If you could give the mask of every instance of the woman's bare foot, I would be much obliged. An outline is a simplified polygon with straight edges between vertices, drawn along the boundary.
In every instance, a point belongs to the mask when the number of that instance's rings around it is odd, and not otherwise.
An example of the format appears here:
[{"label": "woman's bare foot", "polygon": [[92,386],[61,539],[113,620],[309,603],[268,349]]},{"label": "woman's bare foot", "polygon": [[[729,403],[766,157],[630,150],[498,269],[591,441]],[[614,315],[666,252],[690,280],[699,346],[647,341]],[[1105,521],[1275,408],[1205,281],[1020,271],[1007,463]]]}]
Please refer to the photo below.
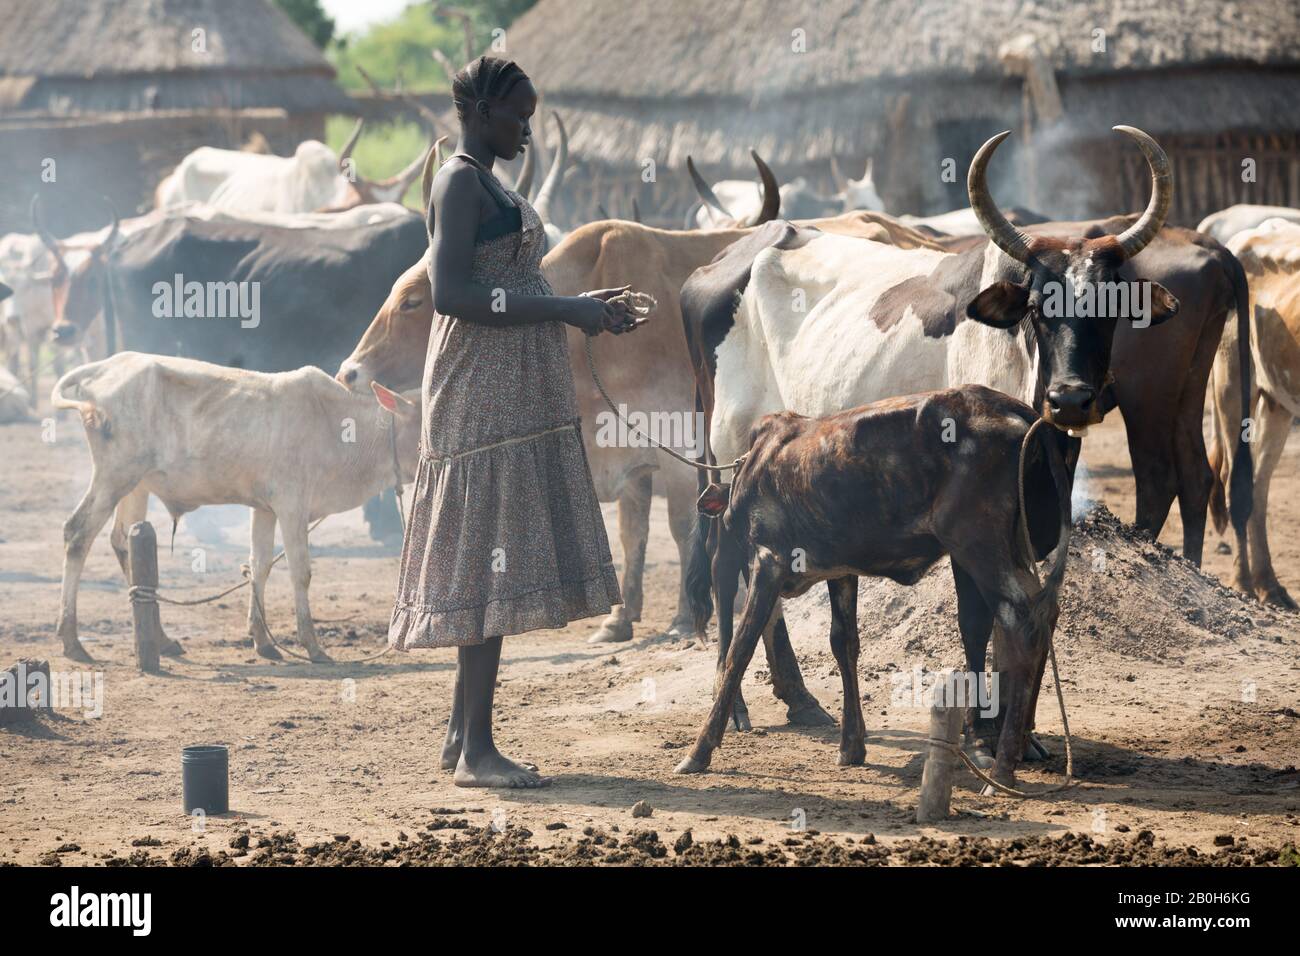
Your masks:
[{"label": "woman's bare foot", "polygon": [[494,748],[470,760],[463,751],[455,768],[454,785],[465,787],[534,788],[547,786],[552,782],[535,771],[508,759]]}]

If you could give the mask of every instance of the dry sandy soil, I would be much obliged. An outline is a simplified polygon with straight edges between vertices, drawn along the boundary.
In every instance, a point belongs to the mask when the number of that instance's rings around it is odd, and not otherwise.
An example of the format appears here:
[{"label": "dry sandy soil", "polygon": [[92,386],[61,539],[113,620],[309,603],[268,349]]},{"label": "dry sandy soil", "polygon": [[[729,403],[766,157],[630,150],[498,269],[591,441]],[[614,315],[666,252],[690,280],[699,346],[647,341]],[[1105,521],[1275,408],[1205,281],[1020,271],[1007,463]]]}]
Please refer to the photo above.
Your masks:
[{"label": "dry sandy soil", "polygon": [[[246,646],[244,592],[199,608],[162,607],[164,624],[186,653],[164,661],[165,676],[144,677],[135,670],[127,593],[104,532],[88,560],[80,605],[82,639],[104,675],[103,715],[93,719],[72,708],[24,727],[0,729],[0,861],[21,863],[560,862],[1272,862],[1300,839],[1300,616],[1269,611],[1220,587],[1231,561],[1208,541],[1205,578],[1167,549],[1137,538],[1102,514],[1074,537],[1057,646],[1081,786],[1040,801],[980,796],[973,776],[959,772],[952,819],[935,827],[913,823],[927,712],[891,701],[892,674],[960,662],[954,606],[946,564],[910,590],[882,581],[862,583],[862,686],[869,731],[866,766],[836,767],[838,729],[789,727],[758,659],[745,680],[755,731],[729,735],[706,775],[671,774],[708,708],[715,648],[661,634],[673,615],[677,568],[662,501],[655,502],[645,615],[632,644],[592,647],[584,643],[597,621],[507,638],[498,697],[498,741],[505,753],[536,762],[554,785],[539,792],[457,790],[437,763],[455,667],[451,651],[415,652],[353,666],[266,662]],[[88,482],[89,461],[78,423],[66,421],[50,444],[35,425],[0,426],[0,665],[31,657],[68,670],[55,637],[63,524]],[[382,649],[398,557],[370,541],[356,512],[329,518],[313,536],[313,596],[323,642],[337,659],[355,658]],[[159,509],[150,516],[159,532],[162,587],[172,597],[206,595],[236,581],[246,553],[246,516],[212,511],[186,516],[169,553],[169,520]],[[232,813],[197,827],[181,810],[180,750],[197,742],[229,746]],[[807,684],[831,713],[840,712],[840,681],[828,647],[825,591],[816,588],[787,610]],[[1271,521],[1278,576],[1300,596],[1300,444],[1293,439],[1275,480]],[[1092,492],[1123,520],[1132,519],[1134,493],[1119,420],[1093,431],[1084,448]],[[1057,756],[1020,773],[1029,788],[1055,782],[1063,768],[1061,728],[1049,675],[1038,711],[1038,732]],[[273,630],[282,639],[292,631],[291,590],[282,564],[272,573],[268,604]],[[1176,512],[1160,540],[1176,546],[1182,538]],[[205,548],[206,573],[191,570],[195,547]],[[638,800],[654,808],[649,819],[631,816]],[[617,548],[613,510],[605,512]]]}]

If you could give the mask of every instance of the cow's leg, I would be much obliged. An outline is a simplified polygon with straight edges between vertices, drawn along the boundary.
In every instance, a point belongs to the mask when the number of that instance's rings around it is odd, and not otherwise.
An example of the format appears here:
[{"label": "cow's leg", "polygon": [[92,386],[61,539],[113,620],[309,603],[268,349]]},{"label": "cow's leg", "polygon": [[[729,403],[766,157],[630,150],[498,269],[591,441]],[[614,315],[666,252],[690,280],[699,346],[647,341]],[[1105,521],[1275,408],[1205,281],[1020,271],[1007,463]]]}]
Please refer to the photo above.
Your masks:
[{"label": "cow's leg", "polygon": [[298,641],[308,652],[310,659],[314,662],[331,662],[330,658],[318,643],[309,603],[309,587],[311,575],[308,542],[308,521],[306,516],[295,511],[287,513],[280,511],[276,515],[281,527],[287,559],[294,590]]},{"label": "cow's leg", "polygon": [[253,508],[250,525],[250,594],[248,612],[248,634],[253,640],[256,653],[261,657],[272,660],[283,660],[283,656],[269,638],[268,626],[263,615],[266,587],[274,556],[274,538],[276,519],[275,513],[267,509]]},{"label": "cow's leg", "polygon": [[136,484],[138,479],[111,482],[97,469],[92,477],[91,486],[64,525],[65,553],[61,589],[61,604],[57,632],[63,644],[64,655],[72,660],[88,663],[94,662],[79,641],[77,626],[77,595],[80,579],[89,549],[110,518],[117,504]]},{"label": "cow's leg", "polygon": [[[110,534],[110,542],[128,585],[132,584],[129,566],[129,545],[128,536],[130,528],[136,523],[146,519],[149,493],[143,486],[139,485],[121,500],[116,507],[114,522]],[[159,653],[166,656],[179,656],[184,652],[179,642],[166,636],[165,631],[160,631],[159,642]]]},{"label": "cow's leg", "polygon": [[[713,693],[715,702],[720,694],[734,631],[735,607],[736,598],[739,588],[741,552],[729,535],[720,535],[718,546],[712,560],[712,575],[715,586],[715,602],[717,607],[718,629],[717,663]],[[738,685],[731,714],[737,731],[748,731],[753,728],[742,691]]]},{"label": "cow's leg", "polygon": [[782,570],[777,558],[770,550],[760,549],[751,562],[748,594],[741,618],[739,632],[728,654],[722,685],[690,754],[674,770],[678,773],[702,772],[708,767],[713,750],[721,744],[727,720],[732,715],[734,699],[762,632],[773,628]]},{"label": "cow's leg", "polygon": [[1169,432],[1169,422],[1163,417],[1157,422],[1148,422],[1142,415],[1124,415],[1135,484],[1136,498],[1135,525],[1155,537],[1159,536],[1178,491],[1177,470],[1172,436]]},{"label": "cow's leg", "polygon": [[857,671],[859,650],[859,638],[857,624],[857,602],[858,580],[855,575],[827,581],[832,613],[830,644],[841,674],[843,690],[841,741],[838,763],[843,766],[864,764],[866,754],[865,735],[865,722],[862,711]]},{"label": "cow's leg", "polygon": [[592,644],[630,641],[633,636],[633,622],[640,620],[642,610],[645,555],[649,531],[649,518],[652,499],[652,470],[644,467],[636,472],[625,481],[619,497],[618,506],[620,538],[623,551],[623,572],[620,584],[624,603],[614,608],[598,629],[587,641]]},{"label": "cow's leg", "polygon": [[1196,404],[1180,409],[1173,425],[1174,454],[1177,471],[1179,508],[1183,526],[1183,555],[1199,567],[1202,559],[1209,502],[1214,483],[1214,476],[1210,468],[1204,440],[1202,421],[1204,391],[1197,396]]},{"label": "cow's leg", "polygon": [[1253,509],[1248,522],[1249,564],[1253,577],[1254,594],[1263,602],[1293,609],[1298,606],[1277,579],[1272,563],[1267,536],[1267,513],[1271,478],[1281,457],[1289,434],[1293,416],[1289,410],[1282,406],[1265,393],[1261,393],[1256,406],[1257,425],[1254,446],[1255,468]]},{"label": "cow's leg", "polygon": [[[1000,672],[1008,676],[998,688],[1004,716],[999,737],[993,778],[1005,786],[1014,786],[1014,773],[1025,752],[1037,698],[1036,683],[1041,680],[1051,628],[1035,625],[1031,610],[1040,597],[1041,588],[1031,570],[1017,567],[1011,574],[1003,574],[998,598],[992,602],[997,622],[1004,630],[1007,661],[1000,663]],[[1050,614],[1050,620],[1054,624],[1056,614]]]},{"label": "cow's leg", "polygon": [[[981,689],[987,688],[985,673],[988,642],[993,628],[993,615],[975,580],[957,561],[953,559],[952,566],[957,596],[959,628],[963,643],[968,671],[974,675]],[[984,770],[994,765],[993,752],[996,730],[992,717],[981,716],[978,701],[967,708],[964,720],[966,747],[973,761]]]},{"label": "cow's leg", "polygon": [[679,559],[679,587],[675,614],[668,630],[669,635],[695,637],[703,641],[704,635],[696,631],[687,591],[687,571],[690,558],[691,534],[698,520],[696,505],[697,491],[693,474],[678,475],[686,470],[682,468],[671,468],[664,474],[670,530],[678,549]]},{"label": "cow's leg", "polygon": [[764,643],[775,695],[787,705],[787,723],[800,726],[834,726],[835,719],[822,708],[817,699],[806,689],[797,659],[793,651],[782,609],[779,602],[772,628],[764,631]]}]

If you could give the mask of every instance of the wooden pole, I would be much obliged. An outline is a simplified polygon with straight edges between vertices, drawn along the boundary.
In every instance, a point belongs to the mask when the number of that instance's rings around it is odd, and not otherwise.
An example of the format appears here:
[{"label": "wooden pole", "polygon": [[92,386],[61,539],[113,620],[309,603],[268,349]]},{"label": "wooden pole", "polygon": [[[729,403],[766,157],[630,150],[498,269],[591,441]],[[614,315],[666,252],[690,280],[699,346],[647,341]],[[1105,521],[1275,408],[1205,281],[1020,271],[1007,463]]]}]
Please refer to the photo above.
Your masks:
[{"label": "wooden pole", "polygon": [[159,655],[163,635],[156,595],[158,583],[157,548],[155,531],[149,521],[141,521],[132,525],[128,533],[128,548],[135,644],[138,666],[142,673],[156,674],[160,672]]},{"label": "wooden pole", "polygon": [[929,733],[931,741],[924,768],[916,818],[917,823],[930,823],[944,820],[949,816],[952,784],[956,756],[952,749],[957,744],[962,722],[963,709],[955,706],[936,706],[931,707]]}]

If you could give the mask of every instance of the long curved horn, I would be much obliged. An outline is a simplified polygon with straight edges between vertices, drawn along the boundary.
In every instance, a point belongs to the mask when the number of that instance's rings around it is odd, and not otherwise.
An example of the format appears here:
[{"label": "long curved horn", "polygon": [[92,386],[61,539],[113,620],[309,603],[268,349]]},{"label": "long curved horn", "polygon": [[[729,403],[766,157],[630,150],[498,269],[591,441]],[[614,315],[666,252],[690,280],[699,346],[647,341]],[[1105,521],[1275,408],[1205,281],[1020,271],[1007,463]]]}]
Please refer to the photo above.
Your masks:
[{"label": "long curved horn", "polygon": [[847,189],[848,184],[836,157],[833,153],[830,158],[830,165],[832,177],[837,192],[844,193]]},{"label": "long curved horn", "polygon": [[758,215],[745,225],[756,226],[774,220],[780,214],[780,198],[779,185],[772,171],[756,152],[751,147],[750,154],[758,169],[763,188],[763,203]]},{"label": "long curved horn", "polygon": [[112,220],[112,224],[109,232],[104,241],[100,244],[100,248],[110,253],[120,235],[120,218],[115,205],[109,197],[103,196],[102,198],[109,210]]},{"label": "long curved horn", "polygon": [[1146,209],[1137,222],[1116,237],[1127,258],[1131,259],[1144,249],[1162,228],[1172,203],[1173,189],[1172,170],[1167,155],[1155,140],[1140,129],[1118,124],[1112,129],[1126,134],[1135,140],[1143,152],[1151,171],[1152,181],[1152,194]]},{"label": "long curved horn", "polygon": [[46,229],[43,218],[41,198],[39,194],[34,195],[30,207],[30,212],[34,230],[43,243],[53,256],[60,269],[64,272],[68,272],[59,241]]},{"label": "long curved horn", "polygon": [[533,182],[535,163],[533,146],[529,146],[525,151],[525,157],[518,175],[511,188],[515,192],[526,198]]},{"label": "long curved horn", "polygon": [[699,173],[693,162],[693,158],[688,155],[687,160],[687,168],[697,193],[706,205],[719,212],[733,222],[736,218],[724,207],[713,192],[710,186]]},{"label": "long curved horn", "polygon": [[411,188],[411,183],[415,182],[425,164],[433,154],[435,143],[429,143],[428,151],[422,152],[401,172],[387,178],[370,183],[371,188],[381,190],[394,197],[391,202],[400,203],[407,190]]},{"label": "long curved horn", "polygon": [[982,228],[992,242],[1010,257],[1023,263],[1028,261],[1030,254],[1028,237],[1008,221],[991,198],[986,181],[986,168],[997,146],[1011,134],[1009,130],[994,136],[983,144],[972,161],[968,174],[968,192],[972,208]]},{"label": "long curved horn", "polygon": [[365,122],[365,118],[359,118],[353,130],[345,142],[338,159],[338,167],[341,173],[346,171],[346,164],[362,132]]},{"label": "long curved horn", "polygon": [[566,169],[568,154],[567,132],[561,118],[558,113],[552,111],[551,115],[557,126],[558,140],[546,178],[538,193],[534,209],[543,223],[551,223],[550,207],[563,181]]},{"label": "long curved horn", "polygon": [[435,143],[433,148],[426,157],[422,173],[422,210],[427,214],[430,207],[430,199],[432,182],[434,175],[443,162],[442,149],[447,137],[442,135]]}]

